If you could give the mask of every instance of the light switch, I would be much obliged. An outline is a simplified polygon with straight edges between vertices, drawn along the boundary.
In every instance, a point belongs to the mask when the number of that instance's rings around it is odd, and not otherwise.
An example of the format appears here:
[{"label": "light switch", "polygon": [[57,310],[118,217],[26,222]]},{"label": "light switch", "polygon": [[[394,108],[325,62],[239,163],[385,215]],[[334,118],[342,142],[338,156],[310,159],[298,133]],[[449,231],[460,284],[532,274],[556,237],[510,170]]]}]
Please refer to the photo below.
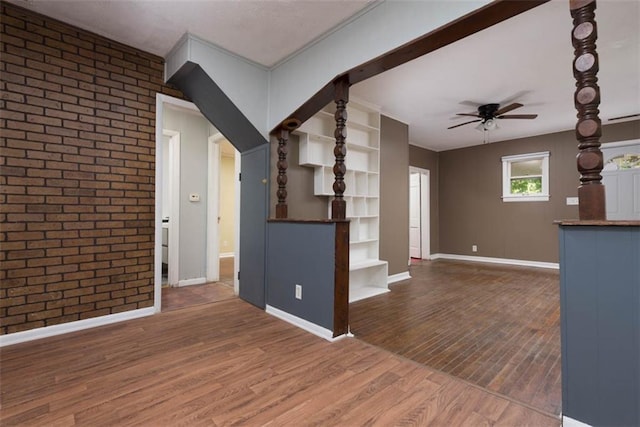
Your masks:
[{"label": "light switch", "polygon": [[200,195],[197,193],[190,193],[189,196],[189,201],[192,202],[199,202],[200,200]]}]

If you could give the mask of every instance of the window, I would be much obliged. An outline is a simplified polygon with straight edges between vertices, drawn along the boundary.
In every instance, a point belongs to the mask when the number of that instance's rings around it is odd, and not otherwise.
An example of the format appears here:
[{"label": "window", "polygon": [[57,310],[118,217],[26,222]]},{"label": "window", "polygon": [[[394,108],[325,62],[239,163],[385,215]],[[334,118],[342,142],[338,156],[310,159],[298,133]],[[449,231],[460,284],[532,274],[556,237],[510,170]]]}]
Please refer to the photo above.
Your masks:
[{"label": "window", "polygon": [[524,201],[549,201],[549,151],[529,154],[506,156],[502,157],[503,171],[503,202]]}]

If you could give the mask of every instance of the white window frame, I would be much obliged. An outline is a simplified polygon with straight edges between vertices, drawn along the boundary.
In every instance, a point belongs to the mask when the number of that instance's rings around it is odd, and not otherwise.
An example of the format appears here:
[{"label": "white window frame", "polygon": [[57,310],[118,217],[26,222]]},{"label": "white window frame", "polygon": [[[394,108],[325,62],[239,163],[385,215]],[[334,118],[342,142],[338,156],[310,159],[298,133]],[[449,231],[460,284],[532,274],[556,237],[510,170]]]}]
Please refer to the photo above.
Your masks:
[{"label": "white window frame", "polygon": [[[549,157],[550,153],[547,151],[526,154],[505,156],[501,158],[502,162],[503,180],[503,194],[502,196],[503,202],[524,202],[545,201],[549,201]],[[542,159],[542,193],[534,195],[526,194],[511,194],[511,163],[530,160],[539,160]]]}]

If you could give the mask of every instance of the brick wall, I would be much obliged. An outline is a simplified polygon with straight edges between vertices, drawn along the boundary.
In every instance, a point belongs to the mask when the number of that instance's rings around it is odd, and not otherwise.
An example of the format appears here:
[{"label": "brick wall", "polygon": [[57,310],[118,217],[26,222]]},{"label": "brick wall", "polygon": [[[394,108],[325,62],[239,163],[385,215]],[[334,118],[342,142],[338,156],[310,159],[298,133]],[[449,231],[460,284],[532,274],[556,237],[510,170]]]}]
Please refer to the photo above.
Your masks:
[{"label": "brick wall", "polygon": [[0,325],[4,334],[153,306],[153,292],[155,136],[155,99],[157,91],[182,98],[180,92],[163,85],[163,59],[3,2],[1,6],[0,61],[1,84],[0,107]]}]

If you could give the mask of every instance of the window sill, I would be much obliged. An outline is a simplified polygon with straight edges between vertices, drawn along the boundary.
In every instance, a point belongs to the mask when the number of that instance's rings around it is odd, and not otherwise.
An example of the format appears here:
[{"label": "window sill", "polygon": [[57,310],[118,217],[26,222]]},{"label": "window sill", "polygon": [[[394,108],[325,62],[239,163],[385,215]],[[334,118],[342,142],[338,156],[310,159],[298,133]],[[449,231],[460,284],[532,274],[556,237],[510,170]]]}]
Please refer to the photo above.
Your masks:
[{"label": "window sill", "polygon": [[510,196],[502,196],[503,202],[531,202],[548,201],[550,196],[546,195],[528,195],[516,196],[512,195]]}]

